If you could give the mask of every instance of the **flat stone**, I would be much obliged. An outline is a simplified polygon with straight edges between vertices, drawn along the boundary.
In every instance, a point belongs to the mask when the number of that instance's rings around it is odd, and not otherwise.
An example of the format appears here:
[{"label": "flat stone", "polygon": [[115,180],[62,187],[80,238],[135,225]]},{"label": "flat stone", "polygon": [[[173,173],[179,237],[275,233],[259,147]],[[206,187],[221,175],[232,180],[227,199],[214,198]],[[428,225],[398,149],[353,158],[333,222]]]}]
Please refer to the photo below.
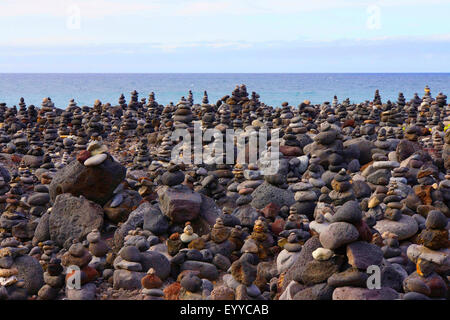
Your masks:
[{"label": "flat stone", "polygon": [[343,287],[347,286],[356,287],[367,287],[367,281],[368,277],[367,273],[358,271],[358,270],[350,268],[343,272],[336,273],[329,277],[327,281],[328,285],[335,287]]},{"label": "flat stone", "polygon": [[361,241],[357,241],[347,245],[347,255],[349,264],[357,268],[362,270],[366,270],[369,266],[374,265],[379,265],[382,261],[383,257],[383,253],[380,247],[376,246],[376,245]]},{"label": "flat stone", "polygon": [[374,227],[381,235],[385,232],[389,232],[393,233],[397,235],[399,240],[404,240],[409,238],[413,236],[417,233],[418,229],[418,225],[415,219],[410,216],[402,215],[401,219],[397,221],[394,221],[386,219],[379,220]]},{"label": "flat stone", "polygon": [[436,264],[442,266],[450,267],[450,249],[445,249],[437,251],[438,250],[432,250],[421,245],[411,244],[407,250],[407,256],[412,262],[417,263],[419,258]]},{"label": "flat stone", "polygon": [[107,159],[108,155],[103,153],[104,154],[98,154],[91,157],[84,161],[84,166],[89,167],[100,165],[102,163]]},{"label": "flat stone", "polygon": [[394,300],[399,298],[399,294],[395,290],[391,288],[384,287],[380,289],[372,289],[353,287],[338,287],[333,292],[332,299],[335,300]]}]

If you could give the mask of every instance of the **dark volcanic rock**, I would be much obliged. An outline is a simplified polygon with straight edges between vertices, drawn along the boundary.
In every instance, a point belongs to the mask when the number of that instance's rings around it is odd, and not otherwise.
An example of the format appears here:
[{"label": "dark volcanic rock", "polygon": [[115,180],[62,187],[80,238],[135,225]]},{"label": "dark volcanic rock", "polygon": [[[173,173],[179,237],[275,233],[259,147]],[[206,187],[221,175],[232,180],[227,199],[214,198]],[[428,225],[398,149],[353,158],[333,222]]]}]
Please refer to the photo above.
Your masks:
[{"label": "dark volcanic rock", "polygon": [[120,163],[116,162],[109,156],[104,162],[97,166],[87,167],[76,160],[73,161],[61,170],[57,172],[51,183],[49,188],[51,199],[53,202],[59,194],[69,193],[75,196],[83,196],[87,199],[95,202],[103,206],[108,202],[112,196],[115,189],[125,177],[126,173],[126,169]]}]

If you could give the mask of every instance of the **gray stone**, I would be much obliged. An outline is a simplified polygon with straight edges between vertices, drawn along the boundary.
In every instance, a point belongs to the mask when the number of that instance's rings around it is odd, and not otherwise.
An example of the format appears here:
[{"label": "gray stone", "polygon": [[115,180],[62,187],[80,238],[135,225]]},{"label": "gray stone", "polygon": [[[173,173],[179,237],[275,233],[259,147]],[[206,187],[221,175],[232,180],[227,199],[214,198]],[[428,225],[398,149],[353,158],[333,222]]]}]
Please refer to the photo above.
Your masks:
[{"label": "gray stone", "polygon": [[35,295],[44,284],[43,270],[38,260],[32,257],[27,255],[23,255],[15,258],[11,268],[15,268],[19,271],[17,277],[24,280],[25,284],[25,287],[30,295]]},{"label": "gray stone", "polygon": [[168,258],[163,254],[159,252],[155,251],[140,252],[141,259],[140,261],[142,265],[144,273],[146,272],[151,268],[155,269],[156,275],[162,280],[166,280],[170,273],[170,263]]},{"label": "gray stone", "polygon": [[68,299],[71,300],[95,300],[96,291],[96,287],[94,283],[87,283],[80,288],[82,289],[71,289],[67,287],[66,290],[66,294]]},{"label": "gray stone", "polygon": [[332,217],[331,222],[340,222],[357,223],[361,221],[362,217],[362,212],[359,203],[356,201],[348,201],[341,206],[340,206]]},{"label": "gray stone", "polygon": [[358,269],[365,270],[372,265],[378,265],[382,262],[383,258],[383,253],[380,247],[363,241],[358,241],[347,245],[347,255],[349,262],[349,264]]},{"label": "gray stone", "polygon": [[279,207],[287,206],[291,206],[295,202],[294,198],[294,194],[288,190],[279,188],[266,182],[257,187],[252,194],[253,199],[251,203],[253,207],[258,209],[262,209],[270,203],[274,203]]},{"label": "gray stone", "polygon": [[441,230],[446,228],[448,221],[445,215],[441,212],[436,210],[433,210],[428,213],[425,224],[428,229],[439,229]]},{"label": "gray stone", "polygon": [[28,198],[28,204],[31,206],[41,206],[46,204],[50,201],[50,197],[48,193],[42,193],[38,192],[33,194]]},{"label": "gray stone", "polygon": [[329,249],[333,250],[338,248],[346,244],[356,241],[359,237],[359,233],[357,229],[351,224],[344,222],[336,222],[329,225],[325,230],[320,233],[320,241],[323,247]]},{"label": "gray stone", "polygon": [[219,253],[214,256],[213,261],[212,261],[215,266],[221,270],[225,271],[228,270],[231,265],[231,263],[229,259],[225,256]]},{"label": "gray stone", "polygon": [[181,271],[188,270],[200,271],[199,272],[199,277],[201,278],[205,278],[212,281],[216,280],[219,276],[219,273],[215,265],[209,263],[197,261],[185,261],[181,266]]},{"label": "gray stone", "polygon": [[57,197],[48,221],[49,227],[50,238],[56,244],[61,247],[68,247],[74,238],[81,242],[92,230],[101,229],[103,223],[103,209],[98,205],[82,197],[75,197],[69,194],[62,194]]},{"label": "gray stone", "polygon": [[331,300],[334,288],[324,283],[321,284],[317,284],[299,291],[293,298],[293,300]]},{"label": "gray stone", "polygon": [[399,298],[399,294],[395,290],[391,288],[383,287],[380,289],[372,289],[352,287],[340,287],[335,289],[332,296],[333,300],[394,300]]},{"label": "gray stone", "polygon": [[175,223],[184,223],[196,219],[199,215],[202,202],[202,198],[200,194],[192,191],[192,190],[185,186],[181,186],[177,189],[164,186],[157,191],[160,203],[160,210]]},{"label": "gray stone", "polygon": [[276,262],[277,266],[277,270],[280,274],[281,273],[289,269],[296,261],[299,257],[301,253],[301,251],[294,252],[290,252],[284,249],[278,254]]},{"label": "gray stone", "polygon": [[140,262],[141,259],[140,252],[136,247],[132,246],[125,246],[127,247],[123,247],[119,252],[119,255],[124,259],[131,262]]},{"label": "gray stone", "polygon": [[114,289],[118,289],[122,288],[126,290],[131,290],[140,289],[141,287],[141,279],[147,274],[143,272],[137,272],[119,269],[114,270],[113,279],[113,287]]},{"label": "gray stone", "polygon": [[386,219],[379,220],[374,227],[381,235],[385,232],[389,232],[393,233],[397,235],[399,240],[404,240],[409,238],[416,234],[418,230],[418,225],[416,221],[412,216],[402,215],[401,219],[397,221],[394,221]]},{"label": "gray stone", "polygon": [[146,212],[150,211],[153,208],[149,202],[144,202],[135,210],[130,213],[126,222],[121,225],[116,231],[114,235],[114,246],[117,251],[123,246],[125,236],[129,233],[128,232],[142,226],[144,222],[144,217]]},{"label": "gray stone", "polygon": [[34,236],[32,241],[33,245],[37,245],[40,242],[42,242],[50,239],[49,222],[49,217],[50,217],[49,213],[45,213],[39,220],[38,224],[35,230]]},{"label": "gray stone", "polygon": [[319,237],[315,236],[306,241],[301,251],[299,256],[289,269],[286,271],[283,282],[283,291],[289,283],[293,280],[297,281],[297,282],[301,280],[301,275],[307,264],[309,262],[313,260],[312,252],[321,247]]}]

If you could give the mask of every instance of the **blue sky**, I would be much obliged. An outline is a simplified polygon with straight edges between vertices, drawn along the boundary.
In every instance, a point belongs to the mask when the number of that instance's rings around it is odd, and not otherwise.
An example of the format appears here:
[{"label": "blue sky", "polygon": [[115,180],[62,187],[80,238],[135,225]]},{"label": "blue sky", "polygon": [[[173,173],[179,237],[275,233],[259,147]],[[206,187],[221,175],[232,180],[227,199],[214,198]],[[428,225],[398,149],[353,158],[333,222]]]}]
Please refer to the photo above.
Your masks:
[{"label": "blue sky", "polygon": [[0,0],[0,72],[256,72],[450,72],[450,0],[380,0],[376,1],[354,0],[277,0],[126,0]]}]

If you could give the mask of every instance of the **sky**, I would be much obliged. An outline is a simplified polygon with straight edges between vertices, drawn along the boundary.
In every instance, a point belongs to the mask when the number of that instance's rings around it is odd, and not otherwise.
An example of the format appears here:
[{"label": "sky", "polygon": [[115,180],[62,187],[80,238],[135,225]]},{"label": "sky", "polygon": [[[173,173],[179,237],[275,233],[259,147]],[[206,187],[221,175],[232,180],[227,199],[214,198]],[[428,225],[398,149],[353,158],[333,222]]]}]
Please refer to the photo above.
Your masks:
[{"label": "sky", "polygon": [[0,0],[0,73],[48,72],[53,73],[87,72],[130,73],[184,73],[206,73],[323,72],[450,72],[450,0],[205,0]]}]

